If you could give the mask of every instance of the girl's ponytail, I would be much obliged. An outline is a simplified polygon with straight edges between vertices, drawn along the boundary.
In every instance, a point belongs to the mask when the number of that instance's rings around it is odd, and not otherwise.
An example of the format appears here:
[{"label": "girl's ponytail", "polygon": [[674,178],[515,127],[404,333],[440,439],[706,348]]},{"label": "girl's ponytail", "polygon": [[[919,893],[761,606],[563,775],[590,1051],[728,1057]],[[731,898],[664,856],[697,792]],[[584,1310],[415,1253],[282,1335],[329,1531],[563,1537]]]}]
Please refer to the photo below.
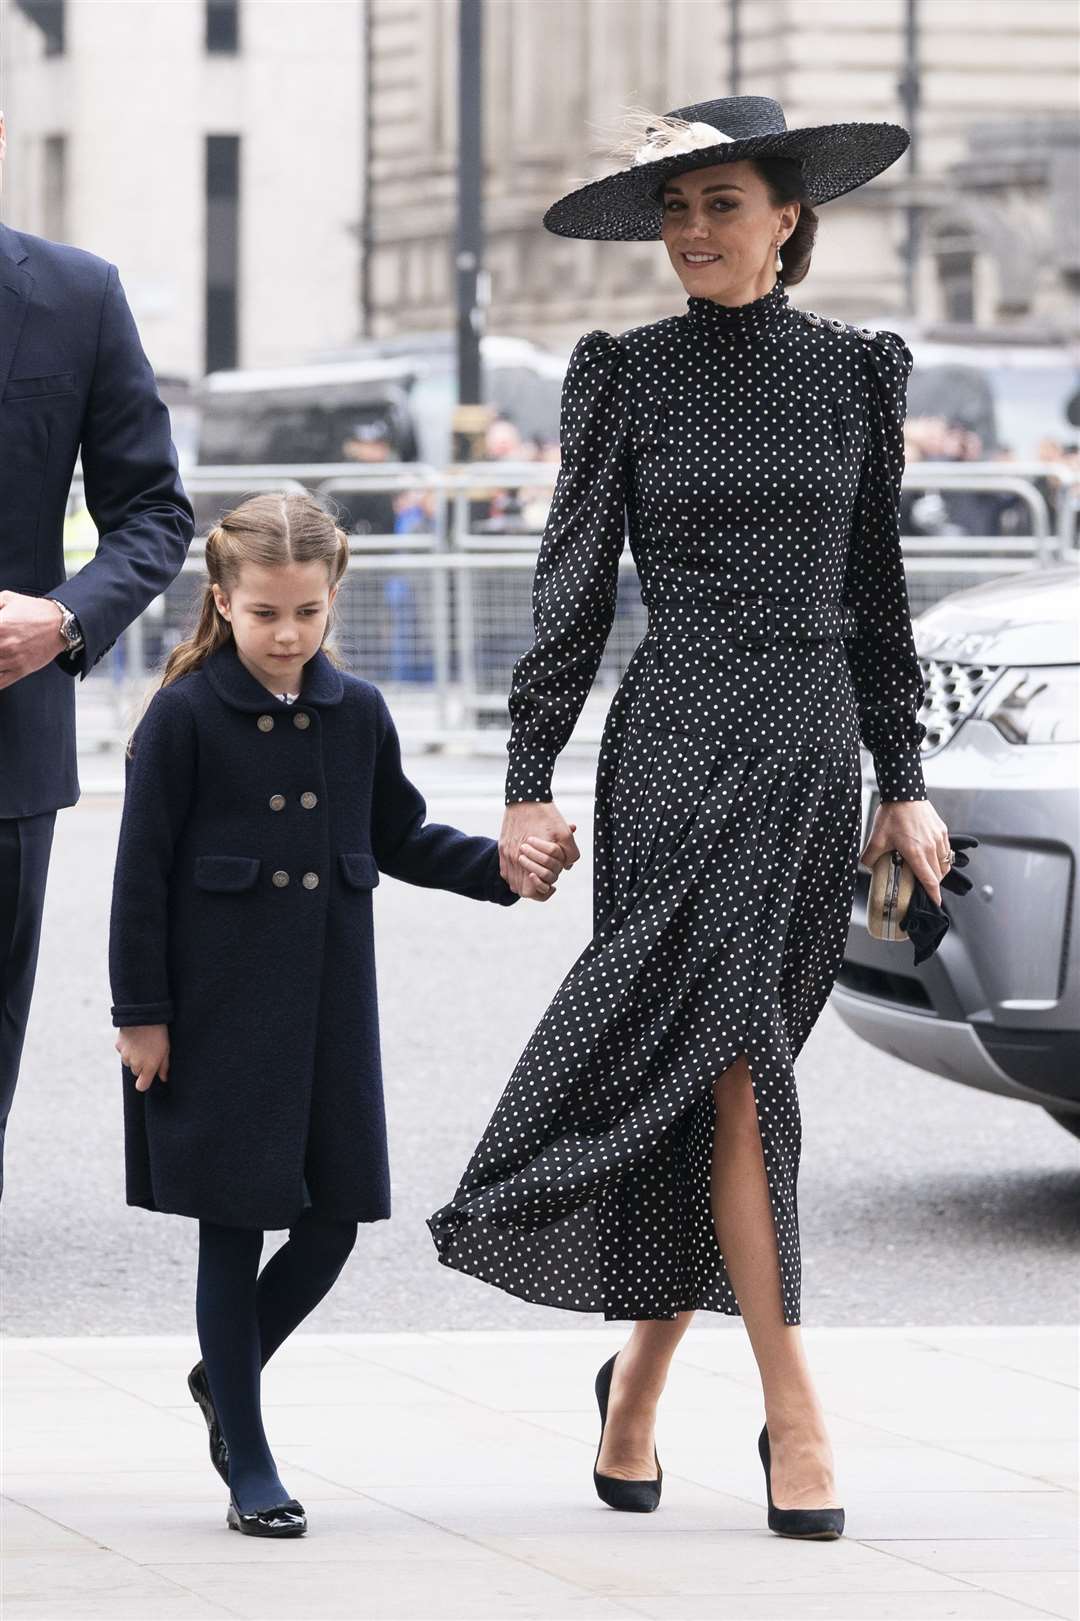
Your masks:
[{"label": "girl's ponytail", "polygon": [[[340,526],[334,525],[334,533],[336,540],[336,553],[330,572],[332,586],[339,583],[344,577],[347,570],[351,553],[349,536]],[[323,636],[322,648],[327,657],[338,667],[345,667],[345,661],[331,639],[337,627],[336,603],[332,603]]]},{"label": "girl's ponytail", "polygon": [[222,579],[224,556],[229,544],[226,528],[230,514],[208,533],[205,550],[208,578],[203,587],[194,632],[172,649],[167,659],[160,684],[164,687],[200,666],[217,649],[233,638],[231,627],[219,612],[213,595],[213,583]]}]

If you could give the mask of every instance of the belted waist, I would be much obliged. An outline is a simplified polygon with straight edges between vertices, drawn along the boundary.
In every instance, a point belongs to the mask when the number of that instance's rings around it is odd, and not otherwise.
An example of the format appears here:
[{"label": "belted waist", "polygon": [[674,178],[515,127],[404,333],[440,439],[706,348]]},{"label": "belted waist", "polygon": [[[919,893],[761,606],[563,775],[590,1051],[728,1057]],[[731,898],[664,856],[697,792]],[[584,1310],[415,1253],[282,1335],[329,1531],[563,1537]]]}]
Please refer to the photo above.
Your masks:
[{"label": "belted waist", "polygon": [[673,634],[730,640],[742,645],[795,641],[841,641],[856,635],[858,624],[857,612],[836,600],[719,594],[708,599],[666,599],[649,605],[647,636]]}]

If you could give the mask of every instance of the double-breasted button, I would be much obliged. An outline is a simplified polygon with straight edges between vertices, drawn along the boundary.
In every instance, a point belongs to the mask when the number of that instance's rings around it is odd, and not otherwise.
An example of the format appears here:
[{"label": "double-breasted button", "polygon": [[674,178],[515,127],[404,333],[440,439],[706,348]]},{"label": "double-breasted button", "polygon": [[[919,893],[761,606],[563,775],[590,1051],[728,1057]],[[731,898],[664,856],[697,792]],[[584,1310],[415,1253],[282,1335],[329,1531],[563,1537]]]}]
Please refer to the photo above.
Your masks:
[{"label": "double-breasted button", "polygon": [[272,883],[277,887],[282,888],[288,885],[289,881],[289,874],[283,870],[277,870],[272,875]]},{"label": "double-breasted button", "polygon": [[269,800],[269,805],[272,811],[280,811],[284,809],[286,804],[286,799],[284,795],[280,793],[274,793]]},{"label": "double-breasted button", "polygon": [[307,729],[310,725],[310,716],[305,712],[299,712],[294,715],[293,720],[295,726],[299,729]]},{"label": "double-breasted button", "polygon": [[268,732],[272,730],[274,726],[274,718],[268,714],[258,716],[257,725],[262,732]]},{"label": "double-breasted button", "polygon": [[316,888],[319,883],[319,877],[317,873],[310,871],[304,874],[302,880],[304,887],[310,890]]},{"label": "double-breasted button", "polygon": [[317,795],[312,791],[305,791],[300,796],[300,803],[303,808],[308,809],[315,808],[318,802]]}]

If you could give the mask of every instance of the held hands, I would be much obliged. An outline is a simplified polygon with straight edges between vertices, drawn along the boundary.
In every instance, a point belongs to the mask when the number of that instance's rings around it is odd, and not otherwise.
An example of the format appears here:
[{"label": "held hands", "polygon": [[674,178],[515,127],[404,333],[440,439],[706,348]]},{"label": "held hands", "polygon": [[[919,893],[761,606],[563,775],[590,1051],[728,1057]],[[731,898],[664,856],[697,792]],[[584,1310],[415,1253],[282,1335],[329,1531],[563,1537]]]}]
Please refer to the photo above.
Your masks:
[{"label": "held hands", "polygon": [[927,799],[880,803],[877,808],[870,836],[859,858],[862,865],[870,869],[878,857],[887,850],[898,850],[915,877],[935,904],[941,906],[940,879],[949,872],[951,849],[947,827]]},{"label": "held hands", "polygon": [[160,1024],[129,1027],[122,1027],[114,1044],[125,1065],[136,1074],[136,1090],[147,1091],[157,1076],[164,1082],[168,1080],[169,1056],[170,1047],[168,1025]]},{"label": "held hands", "polygon": [[10,686],[24,677],[42,668],[67,649],[67,644],[60,631],[64,613],[52,598],[25,595],[8,590],[0,590],[0,689]]},{"label": "held hands", "polygon": [[552,802],[523,801],[506,807],[499,839],[500,872],[504,880],[517,894],[543,902],[555,894],[556,880],[564,868],[572,866],[581,856],[574,837],[576,824],[567,823]]}]

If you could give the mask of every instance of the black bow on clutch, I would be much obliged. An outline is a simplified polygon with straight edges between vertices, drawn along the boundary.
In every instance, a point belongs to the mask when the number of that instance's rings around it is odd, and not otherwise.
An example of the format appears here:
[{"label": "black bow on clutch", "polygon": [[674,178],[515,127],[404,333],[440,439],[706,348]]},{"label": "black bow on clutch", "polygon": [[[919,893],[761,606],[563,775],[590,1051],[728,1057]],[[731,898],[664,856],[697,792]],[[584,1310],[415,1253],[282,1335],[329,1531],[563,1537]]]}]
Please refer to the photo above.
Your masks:
[{"label": "black bow on clutch", "polygon": [[[934,953],[950,927],[950,917],[943,907],[934,902],[916,878],[908,910],[899,922],[912,941],[914,948],[914,964],[919,965]],[[973,836],[949,834],[949,841],[954,853],[954,860],[948,871],[940,880],[940,887],[958,895],[965,895],[972,887],[973,880],[956,869],[968,866],[969,858],[965,851],[978,847],[979,841]]]}]

